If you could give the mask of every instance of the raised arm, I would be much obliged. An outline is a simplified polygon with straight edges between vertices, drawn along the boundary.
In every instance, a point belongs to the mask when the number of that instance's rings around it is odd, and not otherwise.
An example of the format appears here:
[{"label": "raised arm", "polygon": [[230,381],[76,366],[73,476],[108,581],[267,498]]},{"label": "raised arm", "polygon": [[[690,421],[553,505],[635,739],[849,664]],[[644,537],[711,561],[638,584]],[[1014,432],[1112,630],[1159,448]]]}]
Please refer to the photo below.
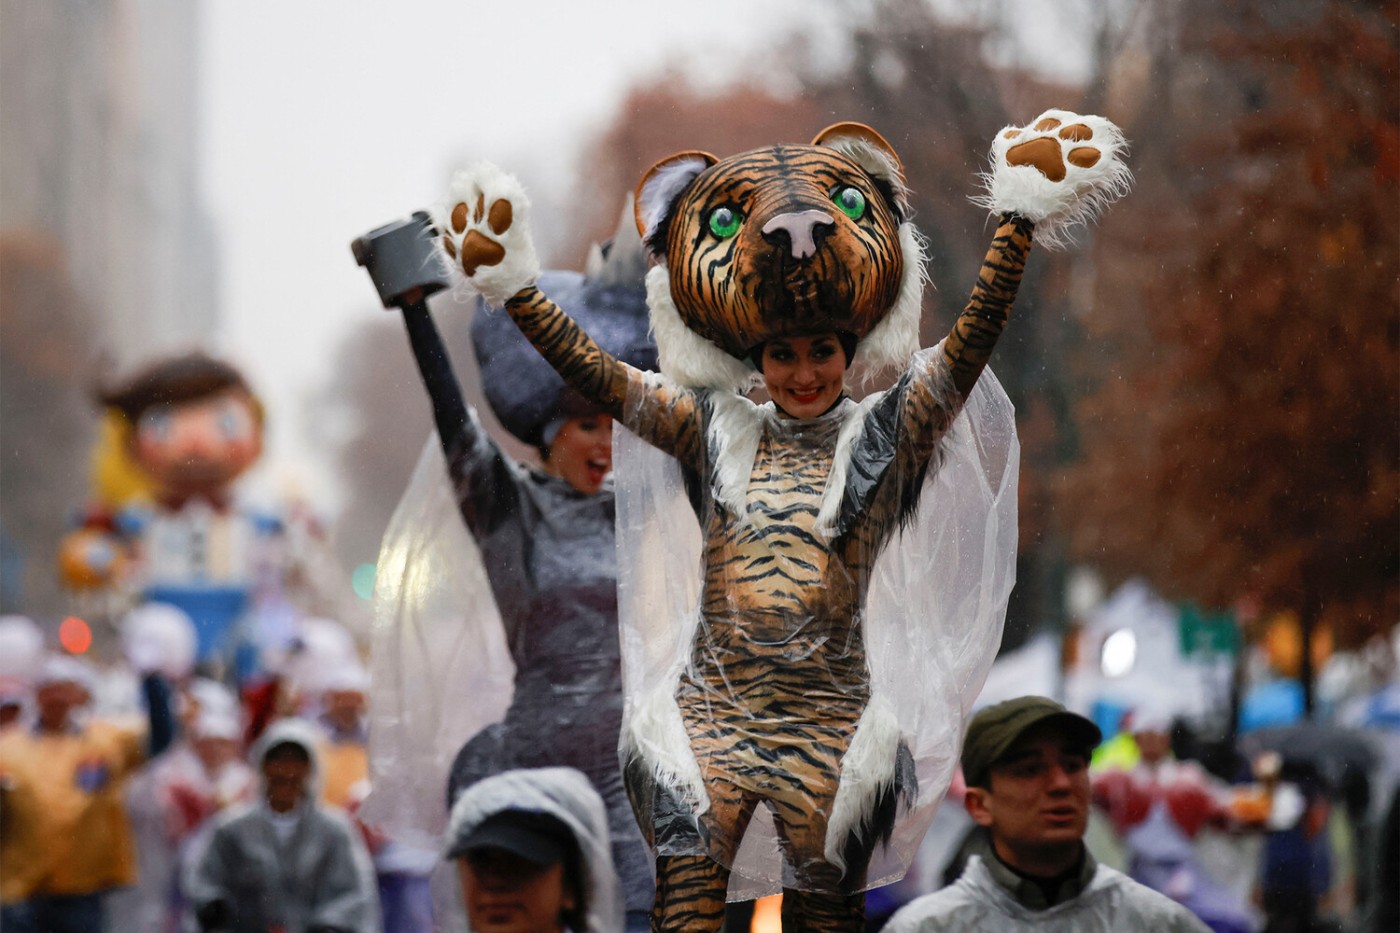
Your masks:
[{"label": "raised arm", "polygon": [[883,436],[897,438],[899,474],[918,484],[940,438],[944,435],[981,375],[1008,320],[1029,252],[1034,225],[1023,217],[1007,213],[1001,219],[968,302],[942,346],[941,353],[921,353],[905,375],[873,414],[886,423],[879,426]]},{"label": "raised arm", "polygon": [[452,184],[452,207],[435,221],[442,232],[442,248],[454,267],[492,304],[503,305],[530,342],[573,389],[649,442],[685,462],[698,462],[698,397],[692,392],[654,379],[609,355],[553,301],[534,286],[540,270],[528,224],[529,202],[517,180],[485,162],[459,172]]},{"label": "raised arm", "polygon": [[696,394],[656,379],[608,354],[554,302],[532,285],[505,303],[507,311],[533,345],[571,387],[649,443],[687,463],[695,463],[699,438]]},{"label": "raised arm", "polygon": [[411,347],[423,382],[431,401],[435,423],[460,511],[466,524],[473,534],[479,536],[489,532],[518,506],[518,492],[509,460],[480,425],[474,413],[466,403],[445,346],[425,304],[413,302],[404,305],[402,312]]},{"label": "raised arm", "polygon": [[959,401],[966,399],[989,361],[994,347],[1006,325],[1020,284],[1030,250],[1034,225],[1023,217],[1008,212],[1001,217],[991,245],[985,257],[970,299],[943,344],[943,357]]},{"label": "raised arm", "polygon": [[1066,228],[1084,223],[1127,190],[1131,177],[1120,157],[1127,146],[1116,126],[1103,118],[1050,110],[1025,127],[1007,127],[998,134],[992,150],[992,165],[987,193],[978,202],[998,213],[999,223],[968,302],[939,351],[920,353],[899,383],[876,406],[853,456],[851,515],[870,502],[878,486],[896,477],[901,514],[913,506],[916,492],[939,442],[977,383],[1008,320],[1023,275],[1033,236],[1051,247],[1063,242]]},{"label": "raised arm", "polygon": [[525,336],[571,388],[618,421],[625,421],[629,388],[640,383],[641,373],[608,354],[552,300],[532,284],[524,288],[505,303],[506,310]]}]

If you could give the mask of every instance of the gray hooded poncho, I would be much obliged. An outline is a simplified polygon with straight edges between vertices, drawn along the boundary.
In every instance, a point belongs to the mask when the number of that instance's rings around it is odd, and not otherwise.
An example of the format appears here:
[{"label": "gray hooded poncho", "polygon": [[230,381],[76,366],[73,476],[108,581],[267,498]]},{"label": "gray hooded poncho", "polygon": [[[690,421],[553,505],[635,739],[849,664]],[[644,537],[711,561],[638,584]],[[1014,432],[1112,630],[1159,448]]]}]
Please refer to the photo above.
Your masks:
[{"label": "gray hooded poncho", "polygon": [[571,768],[540,768],[508,771],[482,779],[464,791],[454,805],[445,839],[444,852],[452,852],[458,843],[489,817],[506,810],[518,810],[547,814],[561,821],[571,829],[580,850],[588,925],[582,933],[615,933],[623,929],[623,898],[617,875],[612,865],[607,814],[602,800],[585,775]]},{"label": "gray hooded poncho", "polygon": [[[289,741],[305,749],[313,765],[305,798],[285,822],[268,807],[262,794],[255,803],[230,809],[218,819],[202,850],[194,854],[185,888],[197,916],[223,915],[223,922],[207,928],[229,933],[263,933],[273,927],[297,933],[322,928],[353,933],[379,933],[381,922],[374,871],[360,837],[342,812],[316,804],[317,731],[311,723],[288,719],[271,724],[249,755],[259,773],[268,750]],[[226,905],[211,911],[210,904]]]}]

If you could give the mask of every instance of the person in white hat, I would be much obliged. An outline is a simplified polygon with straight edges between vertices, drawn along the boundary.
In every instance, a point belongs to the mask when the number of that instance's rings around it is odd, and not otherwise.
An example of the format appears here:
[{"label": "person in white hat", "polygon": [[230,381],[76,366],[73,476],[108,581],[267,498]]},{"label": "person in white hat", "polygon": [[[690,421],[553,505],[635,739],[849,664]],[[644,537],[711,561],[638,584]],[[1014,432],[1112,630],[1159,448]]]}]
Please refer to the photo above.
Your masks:
[{"label": "person in white hat", "polygon": [[[359,821],[359,809],[370,789],[367,702],[370,682],[368,673],[356,659],[342,660],[327,667],[315,680],[320,690],[316,721],[322,732],[319,752],[322,765],[321,802],[344,809]],[[438,858],[431,848],[411,845],[376,825],[363,825],[375,871],[386,933],[417,933],[433,926],[433,908],[430,878]]]},{"label": "person in white hat", "polygon": [[361,792],[356,788],[368,779],[368,735],[366,718],[369,678],[363,667],[357,660],[340,663],[320,678],[319,714],[316,719],[324,734],[321,750],[323,765],[322,800],[348,810]]},{"label": "person in white hat", "polygon": [[117,929],[177,930],[184,904],[177,894],[177,882],[202,832],[207,831],[213,817],[229,807],[251,801],[257,795],[257,773],[243,760],[242,725],[236,700],[228,689],[213,681],[198,679],[189,686],[181,740],[136,778],[126,799],[137,842],[140,873],[137,886],[109,902],[110,918]]},{"label": "person in white hat", "polygon": [[1262,920],[1239,893],[1220,883],[1199,861],[1198,843],[1204,830],[1238,830],[1246,826],[1231,810],[1229,788],[1194,761],[1178,759],[1172,749],[1173,716],[1160,706],[1144,705],[1130,713],[1126,724],[1141,755],[1138,764],[1129,770],[1108,769],[1093,775],[1092,786],[1095,802],[1108,815],[1128,855],[1127,874],[1134,880],[1176,899],[1216,928],[1251,929],[1262,926]]},{"label": "person in white hat", "polygon": [[37,625],[30,618],[20,615],[0,615],[0,732],[19,724],[31,691],[35,673],[44,658],[43,636]]}]

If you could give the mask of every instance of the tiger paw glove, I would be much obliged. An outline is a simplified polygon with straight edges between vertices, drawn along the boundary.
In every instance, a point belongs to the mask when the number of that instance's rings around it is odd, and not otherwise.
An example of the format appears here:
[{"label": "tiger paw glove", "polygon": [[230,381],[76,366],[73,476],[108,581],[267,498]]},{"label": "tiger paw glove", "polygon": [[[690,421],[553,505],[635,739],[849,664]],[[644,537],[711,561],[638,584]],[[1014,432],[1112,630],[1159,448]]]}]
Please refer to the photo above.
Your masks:
[{"label": "tiger paw glove", "polygon": [[1126,194],[1131,184],[1131,174],[1123,160],[1128,146],[1119,128],[1102,116],[1083,116],[1063,110],[1047,110],[1025,127],[1006,127],[997,134],[991,150],[992,169],[985,177],[987,192],[975,201],[997,214],[1014,213],[1036,223],[1035,240],[1051,248],[1063,244],[1071,227],[1095,219],[1109,204]]},{"label": "tiger paw glove", "polygon": [[529,200],[518,180],[488,162],[478,162],[456,173],[451,184],[446,208],[435,211],[434,222],[441,235],[440,243],[447,262],[456,277],[463,279],[492,305],[499,306],[537,279],[540,268],[528,222]]}]

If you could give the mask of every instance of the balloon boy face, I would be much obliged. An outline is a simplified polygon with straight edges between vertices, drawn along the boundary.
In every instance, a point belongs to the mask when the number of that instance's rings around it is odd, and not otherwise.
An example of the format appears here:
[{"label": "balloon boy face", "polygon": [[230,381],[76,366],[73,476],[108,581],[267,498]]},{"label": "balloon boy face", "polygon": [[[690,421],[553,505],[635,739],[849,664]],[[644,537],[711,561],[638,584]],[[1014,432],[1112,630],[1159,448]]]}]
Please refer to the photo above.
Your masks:
[{"label": "balloon boy face", "polygon": [[176,497],[213,494],[224,488],[256,461],[262,450],[262,430],[253,399],[241,388],[228,388],[208,397],[181,404],[156,406],[144,411],[137,422],[133,445],[134,458],[166,494]]},{"label": "balloon boy face", "polygon": [[194,497],[222,500],[227,486],[261,455],[263,434],[262,409],[240,372],[228,364],[197,351],[185,355],[158,360],[120,384],[100,391],[98,398],[129,429],[125,447],[135,466],[153,482],[155,497],[172,505]]}]

